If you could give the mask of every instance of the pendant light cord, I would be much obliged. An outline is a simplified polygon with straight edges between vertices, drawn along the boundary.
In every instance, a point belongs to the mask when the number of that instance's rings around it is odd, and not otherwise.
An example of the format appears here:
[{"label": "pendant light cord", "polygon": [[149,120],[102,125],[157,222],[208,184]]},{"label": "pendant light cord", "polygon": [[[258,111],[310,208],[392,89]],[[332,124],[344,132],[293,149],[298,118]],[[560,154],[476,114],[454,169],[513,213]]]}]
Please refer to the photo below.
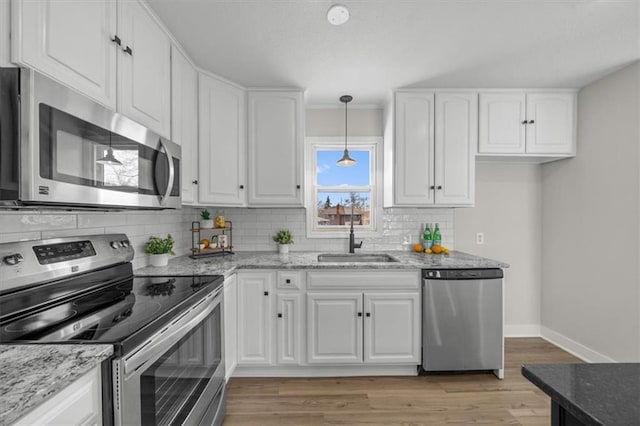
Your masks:
[{"label": "pendant light cord", "polygon": [[347,106],[348,102],[345,102],[345,150],[347,150],[347,131],[348,127],[347,126],[348,122],[347,117]]}]

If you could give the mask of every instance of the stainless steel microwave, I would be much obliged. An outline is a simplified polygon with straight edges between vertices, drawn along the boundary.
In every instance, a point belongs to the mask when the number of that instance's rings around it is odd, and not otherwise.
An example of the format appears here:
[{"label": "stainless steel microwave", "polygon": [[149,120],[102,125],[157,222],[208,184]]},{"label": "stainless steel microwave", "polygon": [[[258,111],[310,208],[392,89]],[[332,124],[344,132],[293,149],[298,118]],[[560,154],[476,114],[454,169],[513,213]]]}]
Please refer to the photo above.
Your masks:
[{"label": "stainless steel microwave", "polygon": [[84,207],[162,209],[179,208],[181,204],[180,182],[181,156],[180,146],[160,136],[149,129],[34,71],[16,68],[0,68],[0,206],[38,206],[80,208]]}]

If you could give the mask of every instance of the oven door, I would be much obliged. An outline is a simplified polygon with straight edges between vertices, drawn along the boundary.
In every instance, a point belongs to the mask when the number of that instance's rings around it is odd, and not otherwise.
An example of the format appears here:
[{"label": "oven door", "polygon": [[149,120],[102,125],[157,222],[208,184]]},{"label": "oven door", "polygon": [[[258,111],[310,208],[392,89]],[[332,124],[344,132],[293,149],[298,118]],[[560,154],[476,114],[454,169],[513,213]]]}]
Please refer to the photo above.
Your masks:
[{"label": "oven door", "polygon": [[23,121],[21,132],[22,145],[20,198],[24,204],[54,204],[113,207],[180,208],[180,186],[181,151],[180,146],[160,136],[143,126],[33,71],[23,70],[21,74],[22,116],[30,118]]},{"label": "oven door", "polygon": [[224,408],[224,366],[222,340],[223,317],[222,312],[222,290],[210,294],[167,327],[143,343],[130,354],[126,354],[113,362],[114,418],[116,425],[166,425],[199,424],[202,420],[212,418],[211,413],[221,413],[215,420],[215,424],[221,424]]}]

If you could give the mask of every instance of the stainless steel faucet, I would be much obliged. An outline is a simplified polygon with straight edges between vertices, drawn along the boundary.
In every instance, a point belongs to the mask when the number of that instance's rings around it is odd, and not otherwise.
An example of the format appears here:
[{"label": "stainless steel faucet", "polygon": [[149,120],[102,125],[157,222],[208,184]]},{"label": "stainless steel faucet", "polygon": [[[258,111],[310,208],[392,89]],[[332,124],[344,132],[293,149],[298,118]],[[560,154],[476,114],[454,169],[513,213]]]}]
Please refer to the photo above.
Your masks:
[{"label": "stainless steel faucet", "polygon": [[354,199],[352,199],[351,212],[350,225],[349,246],[349,253],[355,253],[355,249],[357,248],[361,248],[363,243],[361,240],[360,243],[355,244],[355,238],[353,222],[354,216]]}]

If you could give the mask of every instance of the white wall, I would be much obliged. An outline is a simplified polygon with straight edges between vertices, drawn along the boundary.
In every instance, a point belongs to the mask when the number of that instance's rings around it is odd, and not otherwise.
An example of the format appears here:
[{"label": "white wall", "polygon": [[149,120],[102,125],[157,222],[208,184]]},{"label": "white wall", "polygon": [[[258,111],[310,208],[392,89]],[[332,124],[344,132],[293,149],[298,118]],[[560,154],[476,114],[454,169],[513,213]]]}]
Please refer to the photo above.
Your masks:
[{"label": "white wall", "polygon": [[92,212],[27,211],[20,212],[0,211],[0,243],[27,240],[54,238],[69,236],[87,235],[111,233],[126,233],[135,249],[134,268],[142,267],[148,264],[148,256],[144,254],[143,249],[144,244],[151,235],[164,237],[169,232],[176,241],[174,248],[176,255],[187,254],[190,248],[190,232],[191,222],[197,218],[197,212],[192,208],[184,208],[180,210],[150,211]]},{"label": "white wall", "polygon": [[[542,234],[541,229],[541,165],[492,163],[478,163],[476,167],[476,200],[474,208],[455,208],[455,235],[456,249],[485,257],[502,260],[510,264],[510,268],[505,271],[505,335],[510,336],[538,336],[540,331],[540,307]],[[484,245],[476,245],[476,232],[483,232],[485,240]]]},{"label": "white wall", "polygon": [[542,335],[591,360],[640,361],[640,296],[639,292],[640,226],[640,119],[640,64],[636,63],[582,89],[578,96],[578,152],[576,158],[543,165],[542,318]]},{"label": "white wall", "polygon": [[[306,136],[329,137],[344,136],[345,125],[344,120],[344,108],[329,109],[327,108],[311,108],[306,110]],[[348,111],[348,136],[383,136],[383,110],[374,108],[361,109],[350,107]]]}]

